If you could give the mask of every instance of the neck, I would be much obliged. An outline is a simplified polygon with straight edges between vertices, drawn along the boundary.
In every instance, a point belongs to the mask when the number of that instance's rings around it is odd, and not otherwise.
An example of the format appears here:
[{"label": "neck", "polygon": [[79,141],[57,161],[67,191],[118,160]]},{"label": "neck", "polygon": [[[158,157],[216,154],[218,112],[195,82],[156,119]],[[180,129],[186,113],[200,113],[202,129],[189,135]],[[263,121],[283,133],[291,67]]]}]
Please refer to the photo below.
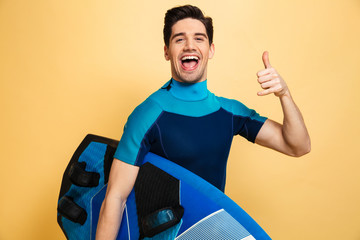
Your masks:
[{"label": "neck", "polygon": [[170,92],[173,96],[179,99],[187,101],[197,101],[205,99],[208,95],[207,84],[207,80],[195,83],[187,83],[176,81],[176,80],[172,78]]}]

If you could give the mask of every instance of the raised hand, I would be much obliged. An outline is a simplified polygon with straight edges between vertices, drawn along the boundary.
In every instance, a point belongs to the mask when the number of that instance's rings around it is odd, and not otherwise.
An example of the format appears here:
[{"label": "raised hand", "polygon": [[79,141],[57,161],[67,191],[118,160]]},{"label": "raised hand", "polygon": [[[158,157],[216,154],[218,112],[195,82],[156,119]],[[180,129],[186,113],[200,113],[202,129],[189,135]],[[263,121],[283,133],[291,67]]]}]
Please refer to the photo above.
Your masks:
[{"label": "raised hand", "polygon": [[267,95],[273,93],[277,96],[280,97],[286,94],[290,94],[287,86],[285,82],[275,69],[271,66],[269,59],[269,54],[266,50],[262,56],[263,64],[264,62],[265,69],[260,71],[257,73],[258,81],[264,90],[257,93],[260,97],[261,96]]}]

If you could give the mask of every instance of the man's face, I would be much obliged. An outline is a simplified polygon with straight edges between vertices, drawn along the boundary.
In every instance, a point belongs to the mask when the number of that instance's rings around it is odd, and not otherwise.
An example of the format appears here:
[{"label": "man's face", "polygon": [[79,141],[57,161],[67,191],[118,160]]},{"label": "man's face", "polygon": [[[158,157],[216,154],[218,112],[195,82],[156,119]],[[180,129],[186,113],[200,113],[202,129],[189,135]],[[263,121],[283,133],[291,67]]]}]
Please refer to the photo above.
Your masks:
[{"label": "man's face", "polygon": [[198,20],[190,18],[186,18],[177,22],[173,25],[169,43],[169,47],[165,46],[164,49],[165,55],[165,59],[171,63],[171,67],[172,77],[176,80],[181,82],[194,83],[203,81],[207,79],[207,67],[208,59],[212,58],[214,54],[214,44],[209,45],[209,41],[204,24]]}]

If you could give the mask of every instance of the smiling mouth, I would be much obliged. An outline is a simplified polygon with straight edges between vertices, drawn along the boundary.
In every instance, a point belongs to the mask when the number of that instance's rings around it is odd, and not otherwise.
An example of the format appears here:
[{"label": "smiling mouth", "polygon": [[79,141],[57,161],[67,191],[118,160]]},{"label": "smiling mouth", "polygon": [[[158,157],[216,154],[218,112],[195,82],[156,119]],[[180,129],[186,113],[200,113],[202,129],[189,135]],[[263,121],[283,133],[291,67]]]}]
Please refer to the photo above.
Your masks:
[{"label": "smiling mouth", "polygon": [[182,68],[186,71],[192,71],[196,69],[198,65],[199,61],[199,57],[195,56],[185,56],[181,58],[181,64]]}]

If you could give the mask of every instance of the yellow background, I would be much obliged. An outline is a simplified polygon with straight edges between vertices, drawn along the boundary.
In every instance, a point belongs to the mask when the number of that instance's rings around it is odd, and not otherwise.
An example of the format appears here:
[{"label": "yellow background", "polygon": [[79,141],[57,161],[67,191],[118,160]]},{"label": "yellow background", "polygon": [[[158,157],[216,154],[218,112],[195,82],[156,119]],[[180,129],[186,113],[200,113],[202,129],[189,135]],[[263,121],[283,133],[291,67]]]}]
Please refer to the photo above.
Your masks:
[{"label": "yellow background", "polygon": [[282,116],[279,100],[273,96],[259,97],[255,94],[259,89],[255,73],[262,68],[261,53],[267,49],[270,54],[270,61],[287,82],[293,95],[305,118],[312,140],[312,152],[301,158],[291,158],[250,143],[239,137],[235,137],[229,160],[226,193],[247,211],[268,233],[274,240],[333,239],[360,240],[360,160],[359,156],[360,78],[360,0],[272,0],[155,1],[35,0],[0,0],[0,151],[1,166],[0,171],[0,239],[65,239],[56,221],[57,200],[63,172],[77,146],[88,132],[119,140],[127,117],[138,104],[170,78],[170,65],[164,60],[162,33],[164,12],[171,7],[191,2],[214,19],[216,54],[209,64],[208,87],[218,95],[237,99],[264,115],[281,122]]}]

